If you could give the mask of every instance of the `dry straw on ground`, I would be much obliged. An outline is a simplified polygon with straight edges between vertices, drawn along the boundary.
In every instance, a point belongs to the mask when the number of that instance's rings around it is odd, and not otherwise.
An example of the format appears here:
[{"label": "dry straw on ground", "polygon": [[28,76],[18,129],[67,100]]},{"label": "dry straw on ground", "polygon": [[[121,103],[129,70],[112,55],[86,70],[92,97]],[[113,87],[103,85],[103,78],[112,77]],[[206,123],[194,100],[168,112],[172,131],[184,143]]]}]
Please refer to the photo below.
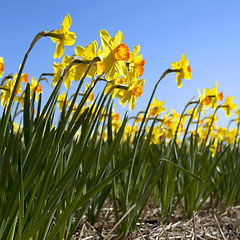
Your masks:
[{"label": "dry straw on ground", "polygon": [[82,221],[75,235],[72,239],[76,240],[80,239],[84,240],[99,239],[137,239],[142,240],[159,239],[200,239],[198,240],[207,239],[207,240],[214,239],[228,239],[234,240],[240,239],[240,206],[229,207],[224,213],[218,208],[212,209],[208,207],[205,207],[198,212],[193,214],[191,219],[188,218],[177,209],[170,217],[168,223],[163,224],[160,220],[158,216],[159,209],[150,203],[147,205],[143,214],[137,225],[135,232],[131,232],[127,237],[117,237],[115,230],[116,224],[113,209],[110,202],[108,202],[101,211],[99,218],[96,224],[93,226],[84,219]]}]

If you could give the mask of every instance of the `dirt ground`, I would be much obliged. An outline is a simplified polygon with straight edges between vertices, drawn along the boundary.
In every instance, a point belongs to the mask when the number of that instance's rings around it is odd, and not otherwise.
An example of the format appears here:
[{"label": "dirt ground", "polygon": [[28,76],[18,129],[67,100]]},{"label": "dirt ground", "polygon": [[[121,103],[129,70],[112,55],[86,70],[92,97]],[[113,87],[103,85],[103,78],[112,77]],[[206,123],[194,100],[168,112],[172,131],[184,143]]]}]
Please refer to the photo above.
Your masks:
[{"label": "dirt ground", "polygon": [[170,217],[170,221],[163,225],[158,216],[159,208],[153,206],[153,204],[149,203],[144,210],[143,214],[137,225],[135,232],[131,232],[127,237],[117,237],[115,229],[118,223],[116,224],[113,210],[111,203],[107,203],[101,211],[98,222],[93,226],[84,219],[80,225],[78,230],[75,234],[72,239],[76,240],[80,239],[84,240],[99,239],[107,239],[111,240],[120,239],[144,239],[148,240],[155,239],[194,239],[198,240],[205,239],[209,240],[212,239],[224,239],[234,240],[240,239],[240,206],[229,207],[224,213],[218,208],[214,209],[214,210],[205,206],[198,212],[194,213],[192,218],[190,219],[183,215],[177,209]]}]

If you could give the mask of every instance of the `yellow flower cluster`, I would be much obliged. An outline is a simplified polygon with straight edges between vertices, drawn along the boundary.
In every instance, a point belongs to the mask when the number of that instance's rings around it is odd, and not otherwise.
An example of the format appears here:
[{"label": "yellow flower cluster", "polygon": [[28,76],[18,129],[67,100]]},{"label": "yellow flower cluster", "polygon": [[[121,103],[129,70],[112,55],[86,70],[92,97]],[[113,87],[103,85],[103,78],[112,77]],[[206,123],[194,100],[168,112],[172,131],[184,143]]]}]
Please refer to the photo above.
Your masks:
[{"label": "yellow flower cluster", "polygon": [[[105,82],[104,94],[113,98],[118,97],[120,104],[125,106],[127,102],[130,110],[134,109],[136,101],[142,94],[145,81],[142,77],[144,73],[145,60],[140,53],[140,45],[134,47],[132,53],[123,41],[123,33],[120,31],[112,38],[106,30],[100,30],[101,44],[99,48],[96,40],[84,47],[80,46],[75,46],[75,51],[72,57],[64,55],[65,47],[75,45],[76,33],[68,31],[71,25],[71,17],[66,15],[60,29],[48,33],[54,43],[56,43],[56,48],[53,57],[60,58],[63,56],[61,63],[54,62],[53,66],[54,72],[52,79],[52,86],[55,86],[62,79],[66,89],[70,88],[73,81],[82,81],[87,77],[91,79],[91,85],[87,84],[84,92],[79,95],[89,94],[81,111],[80,114],[84,112],[88,106],[92,106],[94,98],[94,93],[90,92],[100,80]],[[151,144],[158,144],[165,139],[169,140],[186,134],[188,130],[187,123],[193,124],[197,123],[197,127],[190,133],[195,136],[198,132],[199,140],[199,144],[203,141],[208,141],[212,138],[211,148],[214,155],[219,149],[219,142],[223,141],[229,144],[234,142],[237,138],[238,130],[234,128],[230,130],[226,127],[222,128],[217,125],[218,119],[216,113],[218,109],[225,110],[227,118],[231,116],[231,112],[237,108],[236,104],[232,102],[233,96],[226,98],[224,103],[220,103],[223,99],[223,93],[217,90],[218,84],[211,89],[205,88],[202,94],[198,88],[199,99],[196,101],[190,101],[182,114],[178,114],[174,109],[167,113],[167,109],[163,106],[164,102],[152,97],[147,108],[146,112],[139,113],[134,119],[134,124],[126,126],[123,140],[131,143],[134,139],[135,134],[139,131],[138,126],[146,116],[146,121],[156,121],[155,125],[152,129]],[[170,69],[167,70],[159,81],[169,72],[175,72],[177,85],[181,88],[183,79],[192,79],[191,68],[185,54],[183,54],[179,62],[173,62]],[[0,86],[1,92],[1,104],[4,106],[8,103],[13,93],[14,86],[16,85],[18,74],[13,76],[9,75],[2,79]],[[24,108],[24,99],[25,93],[22,89],[22,83],[28,83],[29,74],[21,74],[14,100],[20,102]],[[38,100],[38,95],[43,92],[40,83],[40,78],[37,82],[33,76],[30,88],[31,97],[35,95],[35,99]],[[65,91],[58,96],[57,102],[61,112],[64,106],[69,107],[71,103],[71,97],[67,100],[67,95]],[[112,115],[112,125],[114,133],[118,131],[121,125],[120,117],[119,113],[115,113],[113,108]],[[3,58],[0,56],[0,77],[1,79],[4,71],[4,65]],[[238,117],[234,119],[239,129],[240,122],[240,110],[234,111]],[[206,109],[211,108],[214,112],[208,116],[203,118]],[[100,115],[105,116],[107,114],[103,108]],[[77,104],[75,104],[72,111],[74,113],[77,108]],[[186,108],[194,103],[194,108],[188,109]],[[103,130],[103,138],[106,139],[107,135]],[[175,140],[180,141],[181,137]]]},{"label": "yellow flower cluster", "polygon": [[[145,83],[145,79],[139,79],[144,73],[145,60],[140,53],[140,46],[135,46],[132,52],[130,52],[128,46],[123,41],[123,35],[121,31],[118,31],[116,35],[112,38],[106,30],[100,30],[101,45],[98,49],[98,42],[94,41],[89,45],[85,46],[85,48],[78,46],[75,47],[75,56],[77,56],[84,60],[83,62],[75,65],[68,71],[64,79],[65,88],[69,89],[73,80],[78,81],[83,78],[88,68],[88,63],[92,61],[94,58],[99,57],[101,61],[97,61],[87,73],[87,77],[91,78],[93,85],[95,77],[101,75],[103,80],[108,81],[105,90],[105,94],[111,93],[111,96],[119,98],[119,103],[125,106],[128,101],[130,111],[134,109],[137,98],[141,96],[143,92],[143,87]],[[54,54],[54,58],[58,57],[59,59],[63,54],[65,45],[74,45],[76,37],[75,33],[69,31],[71,23],[71,19],[68,14],[64,19],[60,30],[56,30],[51,33],[51,39],[57,43],[56,49]],[[183,54],[179,62],[172,63],[172,70],[176,72],[178,87],[181,87],[182,83],[182,79],[191,79],[191,69],[185,54]],[[66,55],[62,58],[62,63],[54,63],[54,73],[52,85],[56,85],[59,80],[64,68],[69,65],[73,58]],[[152,116],[154,113],[152,109],[152,111]]]},{"label": "yellow flower cluster", "polygon": [[[112,97],[118,97],[120,101],[124,106],[128,100],[130,110],[133,110],[137,98],[140,97],[143,91],[144,79],[137,79],[143,75],[144,71],[145,60],[142,59],[142,55],[140,53],[140,46],[135,47],[132,54],[126,44],[122,43],[123,39],[123,34],[119,30],[115,37],[111,38],[106,30],[100,31],[101,45],[99,49],[96,40],[84,48],[80,46],[75,46],[75,55],[87,61],[74,66],[69,70],[64,80],[65,87],[69,89],[73,80],[78,81],[83,77],[88,67],[88,63],[98,56],[102,60],[99,61],[88,71],[87,76],[93,80],[98,75],[104,75],[103,79],[107,81],[105,92],[111,91]],[[60,78],[63,68],[67,66],[73,59],[66,55],[63,58],[62,63],[54,63],[54,75],[52,81],[52,85],[56,85]],[[119,84],[125,86],[125,89],[114,87]],[[63,30],[58,30],[53,33],[59,34]],[[64,46],[64,42],[62,42],[62,49]],[[56,40],[58,43],[62,40]],[[57,46],[56,51],[59,52]],[[66,22],[64,19],[63,25]],[[61,29],[66,29],[63,26]]]},{"label": "yellow flower cluster", "polygon": [[[199,146],[204,140],[208,143],[212,152],[213,158],[221,149],[219,142],[223,142],[229,144],[234,144],[234,142],[239,140],[238,133],[240,122],[240,110],[236,110],[235,113],[238,117],[233,119],[236,123],[238,129],[232,127],[231,129],[224,127],[223,128],[218,125],[218,117],[216,113],[218,109],[226,110],[226,117],[230,116],[232,111],[237,108],[237,105],[232,102],[233,97],[227,97],[224,103],[220,103],[223,99],[223,93],[217,91],[217,83],[216,86],[211,89],[204,89],[204,93],[199,95],[199,99],[196,101],[190,101],[187,106],[194,104],[195,106],[187,111],[187,113],[178,114],[174,109],[167,113],[167,109],[163,106],[165,101],[159,101],[156,97],[150,107],[149,111],[147,114],[147,121],[155,119],[156,123],[152,130],[150,143],[156,145],[160,144],[164,140],[171,140],[177,135],[177,141],[180,142],[182,138],[187,132],[186,126],[189,123],[193,125],[197,123],[198,128],[193,128],[192,131],[189,131],[188,135],[193,134],[194,137],[198,133],[199,138],[198,142]],[[124,140],[130,139],[130,144],[134,139],[134,137],[139,130],[138,125],[142,120],[142,114],[139,114],[135,118],[134,125],[127,125],[125,131]],[[214,112],[204,118],[206,108],[211,107]],[[118,118],[118,124],[115,123],[114,131],[117,131],[116,126],[121,126],[121,122]],[[150,131],[150,127],[148,127],[146,132]]]},{"label": "yellow flower cluster", "polygon": [[[18,73],[17,72],[14,76],[10,75],[6,76],[1,82],[0,87],[1,91],[0,95],[1,101],[1,103],[4,107],[7,103],[8,104],[14,89],[18,75]],[[24,106],[24,101],[25,91],[22,91],[22,83],[28,83],[29,81],[29,77],[28,73],[24,73],[26,74],[21,74],[20,79],[14,98],[15,101],[21,103],[22,105],[22,109]],[[31,96],[32,98],[35,92],[35,99],[38,100],[38,95],[42,92],[42,88],[38,81],[36,81],[34,77],[32,77],[32,81],[30,84],[30,90]],[[1,62],[0,65],[1,67]]]}]

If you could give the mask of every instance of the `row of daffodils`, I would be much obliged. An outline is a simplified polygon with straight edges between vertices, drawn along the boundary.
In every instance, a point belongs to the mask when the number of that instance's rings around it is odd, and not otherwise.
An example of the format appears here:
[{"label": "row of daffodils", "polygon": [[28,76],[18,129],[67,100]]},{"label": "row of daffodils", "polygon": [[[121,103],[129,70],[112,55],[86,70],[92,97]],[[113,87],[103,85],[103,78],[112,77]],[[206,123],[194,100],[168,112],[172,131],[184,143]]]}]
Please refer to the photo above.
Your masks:
[{"label": "row of daffodils", "polygon": [[[54,62],[53,66],[54,72],[52,75],[52,87],[56,86],[62,76],[67,91],[71,86],[72,81],[80,81],[87,77],[91,79],[90,84],[86,83],[85,87],[82,91],[86,92],[90,87],[94,88],[98,81],[105,81],[106,85],[104,89],[104,94],[119,99],[119,103],[125,106],[127,102],[129,109],[133,110],[136,102],[143,92],[143,88],[145,81],[142,77],[144,70],[145,61],[140,53],[140,46],[135,46],[132,53],[123,41],[123,33],[120,31],[112,38],[105,29],[100,31],[101,45],[99,46],[95,40],[84,48],[81,46],[75,46],[74,53],[72,57],[64,55],[65,45],[70,46],[74,45],[76,37],[75,33],[69,31],[71,23],[71,19],[68,14],[64,19],[60,30],[49,32],[45,35],[50,36],[56,47],[54,58],[62,58],[61,64]],[[238,106],[232,102],[233,97],[228,97],[223,101],[224,97],[222,92],[218,92],[217,85],[211,89],[205,89],[202,93],[198,90],[199,96],[198,100],[193,100],[189,102],[183,112],[179,114],[173,109],[169,113],[164,106],[164,102],[154,98],[148,109],[141,111],[135,116],[129,117],[133,120],[126,125],[123,141],[129,139],[133,141],[135,135],[139,130],[139,125],[142,121],[145,114],[145,121],[157,121],[152,131],[151,144],[159,144],[163,139],[170,140],[176,136],[179,143],[186,134],[199,135],[199,145],[203,141],[210,143],[210,141],[213,155],[221,149],[216,149],[219,141],[223,141],[227,144],[235,144],[238,140],[238,131],[240,120],[240,110],[236,110]],[[45,79],[41,76],[37,81],[33,76],[30,82],[28,73],[22,73],[17,82],[18,74],[4,76],[4,60],[0,56],[1,98],[1,104],[6,107],[9,102],[12,94],[14,94],[14,101],[24,109],[24,83],[30,83],[30,87],[31,97],[35,96],[36,101],[38,101],[38,97],[43,91],[41,85],[41,81]],[[180,89],[183,79],[191,79],[191,68],[185,54],[183,54],[179,62],[173,62],[167,73],[171,72],[175,72],[177,85]],[[231,121],[235,121],[235,128],[219,127],[217,113],[218,109],[225,110],[227,118],[231,116],[231,112],[234,110],[238,117]],[[58,105],[61,112],[65,102],[69,107],[72,99],[64,92],[58,96]],[[121,125],[121,120],[119,114],[112,111],[112,121],[113,131],[117,132]],[[85,105],[81,110],[80,114],[94,102],[94,92],[90,92]],[[204,110],[211,107],[212,115],[206,116]],[[75,104],[72,111],[76,110],[78,104]],[[15,84],[18,84],[15,92],[13,92]],[[107,138],[106,131],[103,136]],[[105,115],[104,109],[101,116]]]}]

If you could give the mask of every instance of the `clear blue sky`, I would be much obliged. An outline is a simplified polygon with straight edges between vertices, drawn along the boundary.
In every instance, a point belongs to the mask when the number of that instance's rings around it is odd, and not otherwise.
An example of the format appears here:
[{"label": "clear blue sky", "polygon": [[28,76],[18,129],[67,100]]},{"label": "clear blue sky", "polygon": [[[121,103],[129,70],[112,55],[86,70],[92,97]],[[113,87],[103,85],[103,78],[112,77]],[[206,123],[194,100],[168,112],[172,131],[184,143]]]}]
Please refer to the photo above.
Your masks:
[{"label": "clear blue sky", "polygon": [[[15,74],[33,38],[39,31],[59,29],[66,14],[70,14],[72,21],[70,30],[76,33],[77,37],[75,45],[85,46],[95,40],[100,44],[99,30],[106,29],[113,37],[120,29],[123,33],[124,41],[132,52],[134,46],[140,44],[141,48],[141,53],[146,61],[144,76],[145,80],[144,92],[137,102],[135,110],[132,114],[144,109],[156,82],[164,71],[169,67],[173,61],[179,61],[183,53],[187,55],[192,71],[192,80],[183,80],[182,88],[178,89],[174,74],[168,75],[159,86],[155,96],[160,100],[164,100],[168,112],[173,108],[180,113],[188,101],[194,96],[198,96],[197,89],[212,88],[218,82],[218,90],[223,91],[224,99],[228,96],[234,95],[233,102],[240,105],[240,82],[239,73],[240,39],[240,0],[227,1],[219,0],[185,1],[159,1],[131,0],[113,1],[108,0],[92,1],[71,0],[67,1],[43,1],[2,1],[0,19],[0,56],[4,57],[5,69],[4,75],[11,73]],[[50,38],[43,38],[36,44],[29,57],[24,71],[37,78],[44,72],[53,72],[53,61],[62,61],[53,59],[55,45]],[[74,54],[74,47],[66,47],[65,53],[69,55]],[[225,120],[225,114],[218,114],[221,118],[220,123],[225,124],[231,119]],[[117,105],[117,110],[123,113],[127,109]]]}]

